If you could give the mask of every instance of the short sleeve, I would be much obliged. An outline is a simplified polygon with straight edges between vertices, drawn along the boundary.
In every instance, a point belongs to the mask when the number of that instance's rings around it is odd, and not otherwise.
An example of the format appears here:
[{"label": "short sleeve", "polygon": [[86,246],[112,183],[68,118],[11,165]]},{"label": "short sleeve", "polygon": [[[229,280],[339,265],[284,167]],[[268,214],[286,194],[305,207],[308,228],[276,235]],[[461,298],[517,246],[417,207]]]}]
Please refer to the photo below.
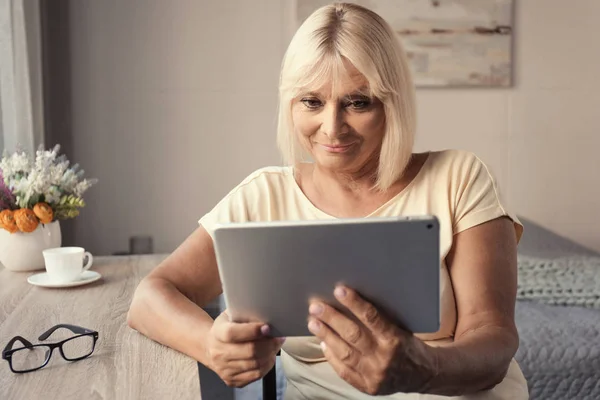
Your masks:
[{"label": "short sleeve", "polygon": [[206,214],[200,218],[198,222],[209,234],[214,239],[213,235],[217,225],[220,224],[234,222],[247,222],[252,219],[251,215],[258,196],[256,185],[256,179],[260,171],[257,171],[249,176],[233,189],[211,210]]},{"label": "short sleeve", "polygon": [[468,152],[469,156],[465,162],[461,163],[459,184],[456,199],[454,217],[454,234],[458,233],[475,226],[497,218],[505,216],[512,220],[514,225],[517,242],[520,240],[523,232],[523,226],[516,216],[510,212],[502,205],[495,180],[488,168],[478,157]]}]

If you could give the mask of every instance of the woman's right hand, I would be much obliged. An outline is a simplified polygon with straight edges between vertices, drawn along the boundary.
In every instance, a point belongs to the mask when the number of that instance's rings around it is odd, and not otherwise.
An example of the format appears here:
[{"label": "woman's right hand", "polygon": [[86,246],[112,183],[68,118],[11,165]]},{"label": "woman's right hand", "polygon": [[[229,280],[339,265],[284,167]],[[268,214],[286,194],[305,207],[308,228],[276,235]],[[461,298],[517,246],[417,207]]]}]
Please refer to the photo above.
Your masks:
[{"label": "woman's right hand", "polygon": [[209,366],[228,386],[240,388],[260,379],[268,373],[274,366],[277,353],[280,349],[285,339],[269,337],[269,327],[263,323],[254,322],[248,323],[238,323],[230,322],[226,310],[216,318],[208,336],[206,349]]}]

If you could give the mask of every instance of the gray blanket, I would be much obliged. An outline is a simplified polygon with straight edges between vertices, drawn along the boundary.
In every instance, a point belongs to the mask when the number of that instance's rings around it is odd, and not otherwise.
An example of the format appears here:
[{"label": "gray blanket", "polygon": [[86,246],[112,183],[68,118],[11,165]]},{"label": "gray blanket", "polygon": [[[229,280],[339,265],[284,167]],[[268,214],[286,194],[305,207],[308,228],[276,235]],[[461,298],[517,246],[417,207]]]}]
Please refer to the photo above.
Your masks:
[{"label": "gray blanket", "polygon": [[557,305],[575,305],[600,309],[600,257],[584,256],[569,256],[558,258],[543,258],[520,255],[518,262],[518,283],[517,300],[534,300],[548,304]]},{"label": "gray blanket", "polygon": [[[516,309],[516,320],[520,336],[520,346],[516,357],[528,382],[531,400],[541,400],[600,399],[600,338],[600,310],[594,308],[597,304],[599,267],[600,254],[577,244],[521,217],[526,230],[519,246],[519,300]],[[573,303],[580,304],[588,307],[568,306]],[[545,263],[545,267],[540,266],[540,262]]]},{"label": "gray blanket", "polygon": [[600,399],[600,257],[585,255],[568,255],[557,258],[544,258],[519,255],[518,272],[518,301],[516,311],[516,320],[520,335],[520,347],[516,357],[528,382],[531,399],[549,400],[588,399]]},{"label": "gray blanket", "polygon": [[528,382],[531,400],[538,400],[600,399],[600,310],[571,306],[560,307],[526,301],[518,301],[516,309],[516,320],[520,336],[520,346],[516,357]]}]

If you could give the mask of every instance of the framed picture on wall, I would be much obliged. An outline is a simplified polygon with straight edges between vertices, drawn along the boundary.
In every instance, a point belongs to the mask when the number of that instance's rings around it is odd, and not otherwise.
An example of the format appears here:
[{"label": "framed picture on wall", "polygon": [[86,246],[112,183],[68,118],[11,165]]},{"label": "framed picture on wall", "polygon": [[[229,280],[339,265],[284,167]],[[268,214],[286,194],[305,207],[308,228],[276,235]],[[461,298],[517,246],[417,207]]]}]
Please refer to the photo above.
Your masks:
[{"label": "framed picture on wall", "polygon": [[[511,87],[512,81],[513,0],[348,0],[373,10],[387,20],[400,38],[409,59],[415,82],[417,87]],[[317,8],[332,3],[328,0],[294,0],[293,10],[295,29]]]}]

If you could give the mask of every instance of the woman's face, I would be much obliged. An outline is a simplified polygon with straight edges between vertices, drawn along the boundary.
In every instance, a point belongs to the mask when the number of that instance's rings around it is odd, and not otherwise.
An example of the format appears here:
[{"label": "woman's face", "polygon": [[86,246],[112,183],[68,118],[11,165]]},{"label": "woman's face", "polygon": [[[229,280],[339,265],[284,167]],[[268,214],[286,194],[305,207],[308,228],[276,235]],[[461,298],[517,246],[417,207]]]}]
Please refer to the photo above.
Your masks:
[{"label": "woman's face", "polygon": [[327,85],[314,92],[303,93],[292,101],[292,114],[294,129],[299,141],[312,156],[317,166],[339,173],[357,173],[372,165],[376,168],[385,128],[385,116],[383,104],[378,99],[364,95],[369,83],[349,62],[346,68],[349,74],[336,85],[336,92],[332,93],[331,86]]}]

